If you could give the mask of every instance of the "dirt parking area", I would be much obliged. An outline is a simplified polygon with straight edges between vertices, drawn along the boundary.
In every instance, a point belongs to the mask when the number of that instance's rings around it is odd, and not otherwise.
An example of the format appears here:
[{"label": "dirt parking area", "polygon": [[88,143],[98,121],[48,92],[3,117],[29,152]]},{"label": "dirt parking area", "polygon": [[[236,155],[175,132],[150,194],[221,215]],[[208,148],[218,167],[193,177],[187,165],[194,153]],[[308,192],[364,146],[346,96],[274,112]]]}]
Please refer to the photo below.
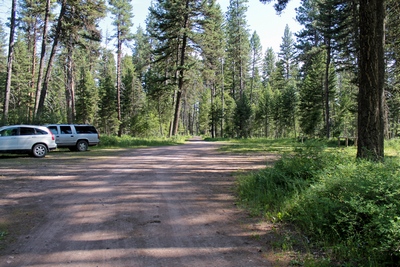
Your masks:
[{"label": "dirt parking area", "polygon": [[227,155],[216,150],[222,144],[199,141],[188,141],[185,145],[141,149],[89,151],[84,153],[61,151],[51,152],[46,158],[40,159],[22,156],[0,156],[0,233],[4,234],[0,243],[0,266],[147,266],[284,266],[284,262],[273,261],[267,255],[265,239],[259,237],[266,235],[270,226],[250,217],[235,205],[234,187],[235,183],[234,172],[261,169],[275,159],[275,155]]}]

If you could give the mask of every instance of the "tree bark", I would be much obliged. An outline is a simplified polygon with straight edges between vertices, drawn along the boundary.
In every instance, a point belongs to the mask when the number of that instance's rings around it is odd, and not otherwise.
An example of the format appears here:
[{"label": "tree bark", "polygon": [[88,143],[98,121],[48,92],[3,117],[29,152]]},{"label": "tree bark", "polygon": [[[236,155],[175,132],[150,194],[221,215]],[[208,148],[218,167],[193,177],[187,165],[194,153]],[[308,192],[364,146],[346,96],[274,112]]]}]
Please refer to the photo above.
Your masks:
[{"label": "tree bark", "polygon": [[37,82],[36,93],[35,101],[34,114],[34,121],[36,120],[36,116],[38,111],[39,102],[41,95],[42,86],[45,61],[46,48],[47,40],[48,27],[50,12],[50,4],[51,6],[50,0],[46,0],[46,8],[44,22],[42,39],[41,52],[39,66],[38,78]]},{"label": "tree bark", "polygon": [[383,93],[385,69],[384,58],[384,36],[385,0],[360,0],[360,58],[359,62],[360,74],[360,79],[358,101],[358,141],[357,158],[369,159],[378,161],[384,159],[384,107],[383,102],[384,100]]},{"label": "tree bark", "polygon": [[7,68],[7,74],[5,92],[3,110],[3,122],[4,124],[8,124],[9,103],[10,99],[11,89],[12,67],[13,63],[14,41],[14,34],[16,25],[15,20],[16,22],[16,6],[17,2],[18,1],[14,0],[12,2],[11,19],[10,26],[9,47],[8,55]]},{"label": "tree bark", "polygon": [[[179,121],[181,105],[181,101],[184,84],[184,69],[185,59],[186,53],[187,39],[188,38],[185,30],[186,30],[188,26],[189,16],[188,14],[185,14],[184,23],[183,22],[184,28],[184,32],[182,38],[182,44],[180,52],[179,76],[178,79],[178,91],[176,97],[176,103],[174,116],[173,125],[172,135],[174,136],[178,134]],[[186,0],[186,9],[188,12],[189,6],[189,0]]]},{"label": "tree bark", "polygon": [[121,78],[122,50],[122,39],[120,35],[120,31],[121,32],[119,28],[121,26],[118,26],[118,38],[117,43],[118,41],[117,48],[117,116],[119,124],[118,129],[118,136],[121,137],[122,135],[122,125],[121,120],[122,122],[121,107],[121,85],[122,83]]},{"label": "tree bark", "polygon": [[62,21],[63,21],[66,10],[66,8],[67,0],[63,0],[58,20],[52,47],[48,63],[48,65],[41,90],[40,96],[37,113],[37,117],[36,117],[35,121],[39,123],[40,121],[41,114],[43,113],[45,100],[47,93],[48,85],[50,81],[51,72],[57,49],[62,29]]}]

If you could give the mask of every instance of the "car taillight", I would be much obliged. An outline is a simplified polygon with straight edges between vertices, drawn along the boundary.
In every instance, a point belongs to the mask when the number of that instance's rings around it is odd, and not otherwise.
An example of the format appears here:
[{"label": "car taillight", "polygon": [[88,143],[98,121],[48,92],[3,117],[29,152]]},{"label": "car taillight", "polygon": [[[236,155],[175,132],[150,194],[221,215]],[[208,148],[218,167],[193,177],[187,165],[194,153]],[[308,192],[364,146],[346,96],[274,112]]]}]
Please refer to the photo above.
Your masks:
[{"label": "car taillight", "polygon": [[55,137],[53,133],[51,131],[52,140],[55,140]]}]

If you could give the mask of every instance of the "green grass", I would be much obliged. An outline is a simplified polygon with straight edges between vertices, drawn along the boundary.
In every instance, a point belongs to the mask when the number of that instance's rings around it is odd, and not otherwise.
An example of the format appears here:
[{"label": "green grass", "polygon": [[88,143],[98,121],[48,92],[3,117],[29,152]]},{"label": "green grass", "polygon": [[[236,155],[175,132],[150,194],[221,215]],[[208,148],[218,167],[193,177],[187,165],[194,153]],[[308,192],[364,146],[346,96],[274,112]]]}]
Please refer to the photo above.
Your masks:
[{"label": "green grass", "polygon": [[175,145],[184,143],[186,137],[182,136],[178,136],[170,138],[137,138],[129,136],[124,136],[120,137],[114,136],[110,136],[102,135],[101,138],[100,144],[94,148],[98,149],[109,148],[136,148],[143,147],[160,146],[164,146]]},{"label": "green grass", "polygon": [[205,138],[206,141],[222,141],[227,143],[221,147],[221,151],[232,153],[255,153],[266,152],[281,153],[290,151],[296,146],[301,146],[302,144],[295,139],[274,139],[262,138],[240,139],[235,139],[221,138],[213,139]]},{"label": "green grass", "polygon": [[[301,143],[279,140],[266,144],[269,140],[262,140],[263,146],[257,152],[271,152],[270,148],[275,147],[282,155],[274,166],[249,175],[240,175],[237,190],[240,203],[255,215],[261,215],[272,221],[293,224],[310,242],[310,247],[315,246],[321,248],[327,256],[322,260],[309,260],[303,262],[304,266],[325,266],[328,257],[331,265],[350,266],[400,266],[400,140],[387,141],[385,145],[386,157],[384,163],[357,160],[355,147],[341,148],[322,141]],[[260,141],[246,140],[239,151],[253,151]],[[237,151],[236,139],[231,146],[232,151]]]}]

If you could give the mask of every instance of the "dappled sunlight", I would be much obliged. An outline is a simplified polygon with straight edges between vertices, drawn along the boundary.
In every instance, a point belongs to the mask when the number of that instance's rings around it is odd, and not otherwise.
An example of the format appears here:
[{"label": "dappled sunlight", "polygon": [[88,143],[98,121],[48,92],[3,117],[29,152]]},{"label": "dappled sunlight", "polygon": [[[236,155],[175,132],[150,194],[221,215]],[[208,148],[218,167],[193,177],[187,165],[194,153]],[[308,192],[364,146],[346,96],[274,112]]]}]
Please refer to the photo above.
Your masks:
[{"label": "dappled sunlight", "polygon": [[[10,187],[9,193],[3,193],[0,203],[0,214],[7,221],[13,221],[12,210],[18,207],[22,210],[34,209],[44,216],[35,220],[35,224],[30,226],[33,231],[25,234],[30,242],[22,242],[12,260],[5,255],[0,260],[9,261],[8,266],[52,266],[66,264],[73,266],[171,266],[190,266],[197,261],[202,267],[204,262],[212,262],[219,266],[231,266],[232,261],[250,262],[254,255],[258,255],[258,250],[251,247],[252,235],[250,230],[231,227],[238,213],[234,206],[233,188],[235,179],[232,174],[237,171],[260,169],[266,166],[267,155],[258,155],[252,158],[242,155],[225,155],[214,150],[216,145],[203,142],[189,142],[188,145],[120,151],[118,156],[91,159],[89,153],[82,159],[71,158],[71,153],[58,153],[35,166],[27,168],[14,166],[8,168],[0,163],[1,174],[0,183]],[[264,259],[257,258],[258,263]]]}]

